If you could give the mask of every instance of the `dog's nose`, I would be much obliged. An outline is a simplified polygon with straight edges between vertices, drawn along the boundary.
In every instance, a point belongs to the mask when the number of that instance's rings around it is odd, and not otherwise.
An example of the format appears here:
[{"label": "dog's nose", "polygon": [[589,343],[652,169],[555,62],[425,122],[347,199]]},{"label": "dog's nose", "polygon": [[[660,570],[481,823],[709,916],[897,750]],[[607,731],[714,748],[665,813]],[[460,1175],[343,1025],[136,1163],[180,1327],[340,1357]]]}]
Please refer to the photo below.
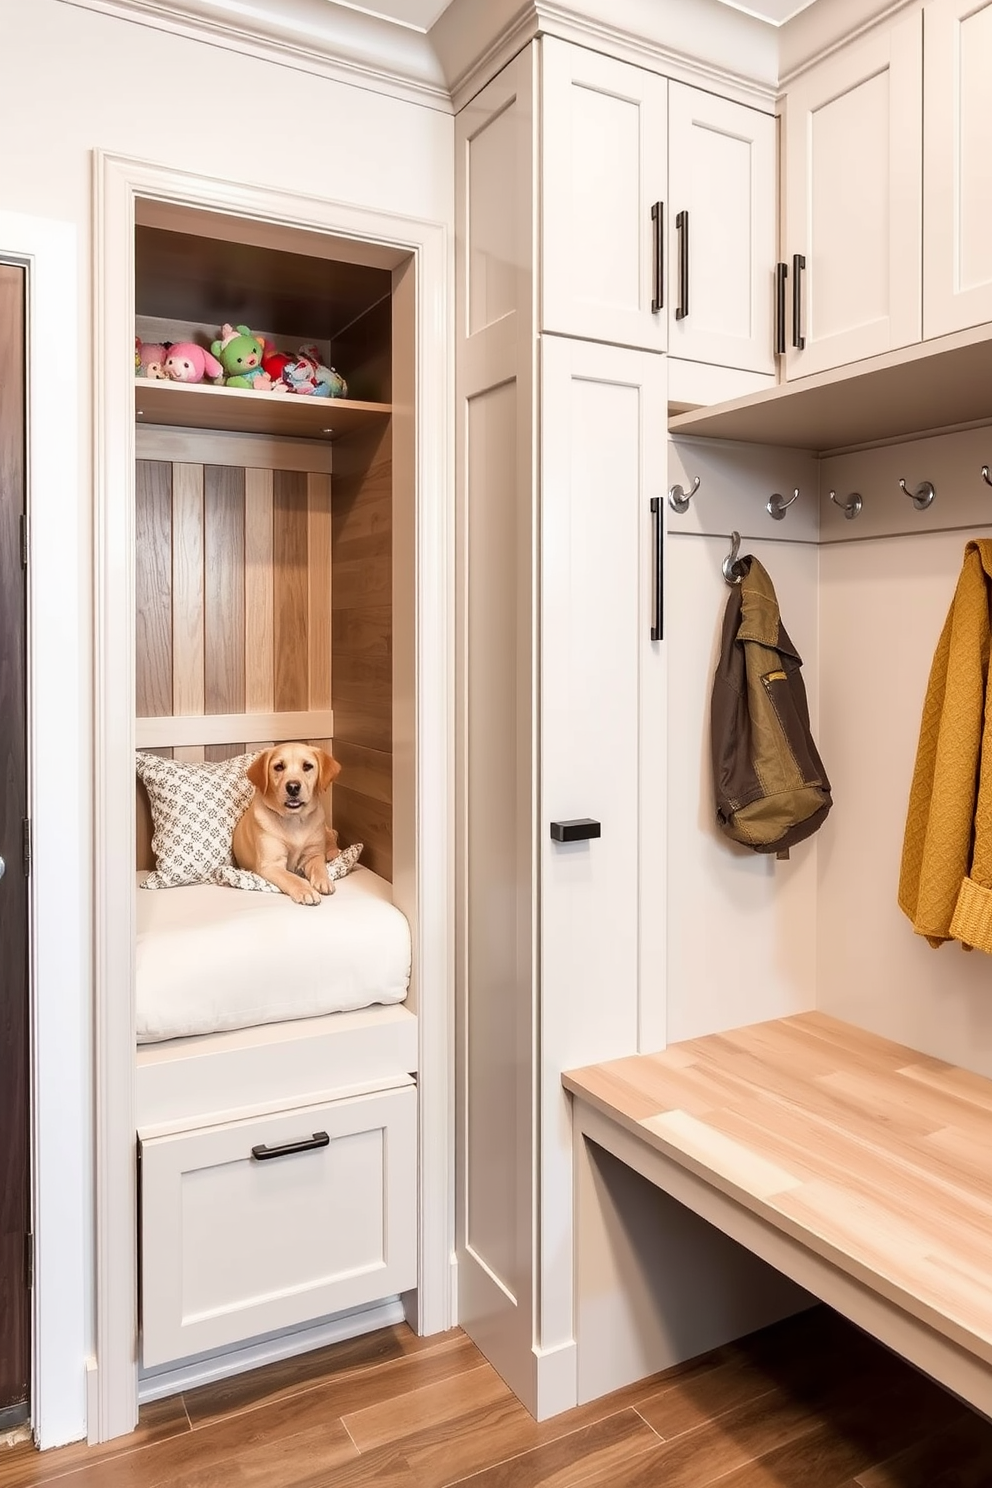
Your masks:
[{"label": "dog's nose", "polygon": [[299,796],[301,789],[301,782],[291,780],[286,783],[286,794],[290,797],[295,797]]}]

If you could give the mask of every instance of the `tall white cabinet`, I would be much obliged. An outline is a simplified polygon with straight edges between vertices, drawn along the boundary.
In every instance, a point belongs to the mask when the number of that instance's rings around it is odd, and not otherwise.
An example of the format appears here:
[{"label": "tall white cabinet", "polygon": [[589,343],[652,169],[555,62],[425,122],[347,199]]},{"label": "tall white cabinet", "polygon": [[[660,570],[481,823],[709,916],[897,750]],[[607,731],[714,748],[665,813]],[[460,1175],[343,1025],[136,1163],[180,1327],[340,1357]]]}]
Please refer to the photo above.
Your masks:
[{"label": "tall white cabinet", "polygon": [[[541,1417],[576,1401],[572,1266],[572,1153],[562,1069],[664,1042],[665,678],[657,547],[663,538],[666,441],[665,358],[628,341],[652,339],[651,309],[640,304],[639,272],[609,318],[604,296],[589,298],[580,276],[560,304],[555,326],[584,334],[551,334],[535,315],[534,283],[566,280],[573,261],[571,234],[543,234],[535,256],[532,224],[550,219],[546,197],[535,219],[538,99],[546,130],[561,126],[555,108],[575,109],[560,92],[562,54],[556,45],[542,95],[541,43],[533,43],[461,113],[458,126],[458,424],[461,687],[458,1185],[459,1318],[520,1397]],[[601,77],[600,59],[570,58],[568,77]],[[641,187],[628,182],[632,224]]]}]

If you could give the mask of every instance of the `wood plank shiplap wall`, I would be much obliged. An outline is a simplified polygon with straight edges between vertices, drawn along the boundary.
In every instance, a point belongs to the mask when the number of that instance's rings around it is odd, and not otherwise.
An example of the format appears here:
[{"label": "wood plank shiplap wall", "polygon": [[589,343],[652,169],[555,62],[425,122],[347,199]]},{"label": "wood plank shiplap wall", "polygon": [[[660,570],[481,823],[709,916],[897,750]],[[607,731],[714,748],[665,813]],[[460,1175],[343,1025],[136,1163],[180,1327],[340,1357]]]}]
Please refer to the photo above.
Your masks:
[{"label": "wood plank shiplap wall", "polygon": [[[334,488],[327,472],[139,459],[136,480],[137,711],[140,716],[300,712],[335,709],[335,740],[313,740],[331,747],[343,768],[329,811],[343,844],[364,841],[363,862],[387,879],[392,877],[392,475],[390,428],[381,426],[337,448]],[[234,740],[224,745],[187,745],[173,752],[185,760],[224,759],[247,747]]]},{"label": "wood plank shiplap wall", "polygon": [[333,789],[333,817],[342,845],[361,839],[365,846],[362,861],[386,879],[392,879],[392,456],[390,426],[381,426],[336,449],[332,534],[332,700],[335,722],[334,754],[343,766],[340,781]]}]

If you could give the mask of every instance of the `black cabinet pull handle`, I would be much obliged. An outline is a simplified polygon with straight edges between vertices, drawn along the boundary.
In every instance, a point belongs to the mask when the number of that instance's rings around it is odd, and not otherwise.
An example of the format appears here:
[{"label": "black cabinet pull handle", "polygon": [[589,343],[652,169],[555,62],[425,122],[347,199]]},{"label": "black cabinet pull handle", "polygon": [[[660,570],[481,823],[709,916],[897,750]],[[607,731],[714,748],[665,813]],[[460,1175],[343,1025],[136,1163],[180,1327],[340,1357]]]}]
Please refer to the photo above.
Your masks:
[{"label": "black cabinet pull handle", "polygon": [[284,1157],[288,1155],[327,1147],[331,1141],[327,1132],[322,1131],[313,1134],[310,1138],[284,1144],[272,1146],[261,1144],[251,1147],[251,1156],[259,1161]]},{"label": "black cabinet pull handle", "polygon": [[550,834],[553,840],[560,842],[570,842],[601,838],[601,824],[598,820],[587,818],[579,818],[560,821],[552,821],[550,825]]},{"label": "black cabinet pull handle", "polygon": [[786,348],[786,281],[788,274],[788,268],[786,262],[779,262],[776,266],[776,297],[775,320],[775,354],[784,355]]},{"label": "black cabinet pull handle", "polygon": [[651,304],[651,310],[655,315],[662,310],[664,305],[664,227],[663,223],[664,205],[663,201],[658,201],[651,207],[651,217],[653,225],[654,265],[654,293]]},{"label": "black cabinet pull handle", "polygon": [[676,226],[679,236],[678,260],[679,270],[679,303],[675,311],[676,320],[682,320],[689,315],[689,214],[686,209],[676,215]]},{"label": "black cabinet pull handle", "polygon": [[650,508],[654,522],[654,612],[650,635],[653,642],[663,640],[663,597],[664,579],[663,546],[663,511],[660,497],[651,497]]},{"label": "black cabinet pull handle", "polygon": [[793,304],[792,308],[793,328],[792,346],[801,351],[805,346],[805,339],[801,329],[802,299],[802,288],[801,275],[806,266],[805,256],[801,254],[793,254]]}]

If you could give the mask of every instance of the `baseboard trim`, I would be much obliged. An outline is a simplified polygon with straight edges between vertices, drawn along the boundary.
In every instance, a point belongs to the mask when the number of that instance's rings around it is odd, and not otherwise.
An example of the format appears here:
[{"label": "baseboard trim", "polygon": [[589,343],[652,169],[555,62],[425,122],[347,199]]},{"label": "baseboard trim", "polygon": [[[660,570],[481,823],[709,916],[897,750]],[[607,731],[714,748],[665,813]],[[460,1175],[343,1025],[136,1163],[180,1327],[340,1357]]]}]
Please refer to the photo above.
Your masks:
[{"label": "baseboard trim", "polygon": [[182,1361],[163,1370],[143,1372],[139,1375],[138,1400],[142,1404],[254,1369],[405,1321],[405,1310],[399,1298],[392,1298],[369,1307],[337,1315],[313,1326],[273,1335],[236,1350]]}]

